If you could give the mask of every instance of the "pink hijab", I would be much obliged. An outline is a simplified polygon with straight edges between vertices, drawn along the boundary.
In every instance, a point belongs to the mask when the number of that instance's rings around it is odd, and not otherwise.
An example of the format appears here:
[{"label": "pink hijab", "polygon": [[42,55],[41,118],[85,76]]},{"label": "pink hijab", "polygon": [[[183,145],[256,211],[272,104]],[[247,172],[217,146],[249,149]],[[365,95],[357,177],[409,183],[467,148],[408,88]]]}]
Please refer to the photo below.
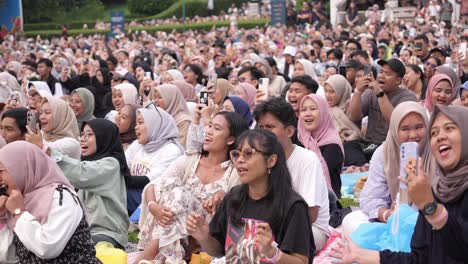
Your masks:
[{"label": "pink hijab", "polygon": [[246,101],[248,104],[252,113],[255,108],[255,105],[256,89],[253,85],[243,82],[245,83],[239,83],[238,86],[240,86],[245,92],[247,96],[247,100]]},{"label": "pink hijab", "polygon": [[196,92],[193,85],[186,82],[187,81],[180,80],[178,80],[173,82],[178,88],[181,91],[186,102],[195,102],[197,101],[197,97]]},{"label": "pink hijab", "polygon": [[[431,114],[434,110],[434,106],[431,99],[432,92],[434,88],[439,82],[444,80],[449,82],[453,92],[453,83],[451,79],[448,75],[444,74],[435,74],[429,81],[428,86],[427,88],[425,97],[424,106]],[[454,98],[454,96],[452,93],[452,98]]]},{"label": "pink hijab", "polygon": [[[1,168],[8,171],[17,188],[24,197],[25,206],[25,210],[31,214],[42,224],[46,224],[51,205],[54,192],[58,185],[63,185],[73,190],[74,188],[64,175],[56,163],[41,150],[36,146],[25,141],[18,141],[5,145],[0,151]],[[9,221],[10,226],[14,226],[13,217]],[[17,162],[21,160],[21,167]]]},{"label": "pink hijab", "polygon": [[306,99],[312,99],[318,106],[320,114],[320,125],[315,131],[308,131],[304,126],[302,118],[298,121],[298,135],[299,139],[306,148],[316,153],[320,160],[328,188],[332,191],[331,185],[330,176],[326,162],[323,157],[319,147],[330,144],[338,144],[344,154],[342,142],[340,138],[338,129],[334,125],[330,112],[328,104],[323,97],[313,94],[309,94],[303,98],[300,104],[300,110]]}]

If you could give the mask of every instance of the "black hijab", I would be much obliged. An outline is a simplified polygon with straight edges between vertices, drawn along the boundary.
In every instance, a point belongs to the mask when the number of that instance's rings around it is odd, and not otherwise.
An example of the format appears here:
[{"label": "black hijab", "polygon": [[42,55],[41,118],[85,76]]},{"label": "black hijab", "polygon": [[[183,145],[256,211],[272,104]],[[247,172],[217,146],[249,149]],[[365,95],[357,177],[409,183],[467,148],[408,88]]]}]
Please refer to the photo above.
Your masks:
[{"label": "black hijab", "polygon": [[92,155],[88,156],[82,156],[81,159],[83,161],[90,161],[99,160],[106,157],[112,157],[118,160],[120,166],[120,170],[123,175],[126,176],[130,175],[126,160],[124,151],[122,146],[118,127],[112,122],[106,119],[101,118],[97,118],[92,120],[83,122],[82,131],[85,125],[89,125],[93,131],[95,135],[96,139],[96,153]]}]

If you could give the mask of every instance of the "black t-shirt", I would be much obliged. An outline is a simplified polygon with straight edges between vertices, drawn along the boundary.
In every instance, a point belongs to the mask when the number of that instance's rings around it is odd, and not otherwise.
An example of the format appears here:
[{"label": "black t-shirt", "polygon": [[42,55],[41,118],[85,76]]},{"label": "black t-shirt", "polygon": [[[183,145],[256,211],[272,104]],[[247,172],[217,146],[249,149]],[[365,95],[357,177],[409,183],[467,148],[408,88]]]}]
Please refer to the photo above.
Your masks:
[{"label": "black t-shirt", "polygon": [[[315,254],[315,247],[310,223],[308,215],[308,207],[304,200],[297,194],[293,193],[292,197],[286,197],[283,199],[288,199],[289,208],[287,212],[287,217],[281,220],[280,228],[274,229],[270,220],[275,208],[272,207],[272,200],[267,197],[257,200],[247,199],[242,217],[244,221],[244,226],[235,225],[231,223],[228,218],[227,205],[231,196],[229,193],[219,207],[210,224],[210,233],[219,243],[225,247],[223,253],[228,256],[234,254],[235,257],[225,260],[229,263],[244,263],[249,250],[244,248],[250,232],[245,228],[250,225],[251,220],[256,221],[269,223],[272,229],[275,242],[277,243],[280,250],[288,254],[297,253],[309,257],[309,263],[313,263],[313,258]],[[237,252],[242,242],[244,245],[241,253]],[[234,191],[242,186],[235,186],[231,192]],[[264,263],[257,259],[258,263]],[[234,253],[229,251],[237,251]]]},{"label": "black t-shirt", "polygon": [[342,185],[340,176],[342,169],[342,165],[344,161],[344,156],[342,150],[338,144],[330,144],[319,147],[321,152],[324,159],[327,164],[330,176],[331,185],[334,192],[339,199],[341,196],[341,185]]}]

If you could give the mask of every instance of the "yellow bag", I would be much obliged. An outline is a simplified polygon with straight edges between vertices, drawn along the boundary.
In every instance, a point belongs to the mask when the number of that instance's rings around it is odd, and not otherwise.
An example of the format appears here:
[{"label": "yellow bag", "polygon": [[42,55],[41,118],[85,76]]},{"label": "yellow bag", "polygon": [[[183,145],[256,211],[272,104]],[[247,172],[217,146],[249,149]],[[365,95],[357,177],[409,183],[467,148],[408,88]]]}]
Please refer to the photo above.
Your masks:
[{"label": "yellow bag", "polygon": [[207,253],[203,252],[202,252],[198,254],[192,254],[190,264],[210,264],[211,262],[211,258]]},{"label": "yellow bag", "polygon": [[96,252],[96,257],[104,264],[127,264],[127,253],[120,249],[114,248],[112,244],[108,242],[100,242],[95,246]]}]

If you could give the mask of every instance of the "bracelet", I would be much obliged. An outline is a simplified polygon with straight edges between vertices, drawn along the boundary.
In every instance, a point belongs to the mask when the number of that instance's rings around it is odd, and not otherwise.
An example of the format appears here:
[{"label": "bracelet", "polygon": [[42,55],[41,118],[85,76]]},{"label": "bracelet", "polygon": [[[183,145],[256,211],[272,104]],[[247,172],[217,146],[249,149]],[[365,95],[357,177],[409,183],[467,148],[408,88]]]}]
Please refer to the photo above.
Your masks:
[{"label": "bracelet", "polygon": [[278,262],[281,258],[283,254],[283,253],[277,246],[276,248],[276,252],[273,258],[269,258],[265,256],[264,261],[265,262],[270,263],[274,263]]},{"label": "bracelet", "polygon": [[391,211],[388,209],[386,209],[383,214],[383,218],[384,222],[387,222],[388,221],[387,216],[387,214]]},{"label": "bracelet", "polygon": [[[442,224],[448,216],[448,213],[445,207],[446,206],[442,206],[443,208],[442,212],[434,218],[430,220],[426,217],[427,221],[430,223],[433,228],[433,230],[439,230],[444,226],[441,226]],[[438,228],[434,227],[437,226]]]},{"label": "bracelet", "polygon": [[158,204],[154,201],[151,201],[147,203],[148,211],[150,207],[152,204],[153,204],[157,205]]}]

